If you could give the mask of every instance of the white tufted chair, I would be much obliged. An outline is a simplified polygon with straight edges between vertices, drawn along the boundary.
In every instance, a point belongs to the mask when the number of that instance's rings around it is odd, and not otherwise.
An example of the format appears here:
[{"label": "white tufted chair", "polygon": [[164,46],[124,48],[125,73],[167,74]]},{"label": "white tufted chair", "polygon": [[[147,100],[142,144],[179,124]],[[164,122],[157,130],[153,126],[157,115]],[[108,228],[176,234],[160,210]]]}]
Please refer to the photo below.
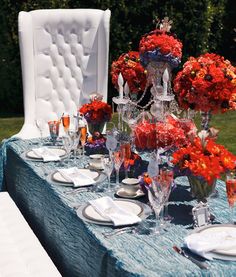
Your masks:
[{"label": "white tufted chair", "polygon": [[38,119],[41,121],[43,136],[47,136],[49,132],[47,124],[48,121],[56,118],[60,118],[63,112],[76,113],[78,107],[89,101],[89,95],[96,91],[102,94],[105,101],[107,100],[108,62],[110,10],[82,9],[54,9],[50,10],[37,10],[29,12],[20,12],[18,17],[19,29],[19,38],[23,85],[24,107],[24,124],[20,132],[14,136],[24,139],[39,137],[40,133]]}]

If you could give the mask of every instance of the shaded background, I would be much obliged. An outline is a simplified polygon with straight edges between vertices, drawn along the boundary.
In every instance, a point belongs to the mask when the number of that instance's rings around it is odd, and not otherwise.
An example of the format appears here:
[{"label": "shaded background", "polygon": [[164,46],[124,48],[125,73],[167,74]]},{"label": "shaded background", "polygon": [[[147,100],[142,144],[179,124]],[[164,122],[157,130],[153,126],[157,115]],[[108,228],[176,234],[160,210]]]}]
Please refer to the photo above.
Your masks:
[{"label": "shaded background", "polygon": [[[146,33],[155,28],[153,21],[154,17],[162,18],[168,15],[174,22],[172,30],[184,44],[182,64],[190,56],[197,56],[203,53],[212,52],[222,55],[234,64],[236,63],[236,0],[175,0],[170,1],[152,0],[147,1],[129,0],[100,0],[96,1],[90,0],[44,0],[40,1],[26,0],[1,0],[0,19],[1,24],[0,29],[0,116],[23,115],[23,107],[20,58],[19,54],[18,37],[18,13],[23,10],[28,11],[37,9],[66,8],[90,8],[105,9],[109,8],[111,11],[110,46],[109,68],[112,61],[118,58],[119,55],[130,50],[138,50],[138,46],[141,35]],[[113,87],[109,77],[109,99],[117,93]]]}]

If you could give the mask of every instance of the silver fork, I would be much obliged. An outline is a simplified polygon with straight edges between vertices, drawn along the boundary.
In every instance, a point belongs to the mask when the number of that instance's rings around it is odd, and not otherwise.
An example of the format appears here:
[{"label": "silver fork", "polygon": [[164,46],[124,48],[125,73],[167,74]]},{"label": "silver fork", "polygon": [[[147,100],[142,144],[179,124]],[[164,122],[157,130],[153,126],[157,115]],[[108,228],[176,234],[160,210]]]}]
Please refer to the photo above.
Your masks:
[{"label": "silver fork", "polygon": [[136,227],[132,226],[128,226],[126,227],[120,228],[115,230],[107,231],[109,232],[104,232],[102,233],[105,238],[110,238],[116,235],[120,235],[121,234],[135,231]]}]

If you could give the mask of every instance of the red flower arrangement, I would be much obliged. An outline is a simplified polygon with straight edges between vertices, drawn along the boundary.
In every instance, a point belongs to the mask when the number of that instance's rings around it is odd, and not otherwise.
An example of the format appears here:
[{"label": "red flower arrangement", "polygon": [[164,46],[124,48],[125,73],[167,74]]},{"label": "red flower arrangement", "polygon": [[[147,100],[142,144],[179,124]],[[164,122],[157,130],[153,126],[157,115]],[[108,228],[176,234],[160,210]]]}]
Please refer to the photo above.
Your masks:
[{"label": "red flower arrangement", "polygon": [[110,120],[111,118],[112,113],[112,109],[110,105],[106,103],[99,100],[95,100],[83,105],[79,110],[79,112],[83,114],[85,118],[88,123],[96,124],[106,122]]},{"label": "red flower arrangement", "polygon": [[118,60],[113,62],[111,68],[112,83],[113,83],[116,88],[118,88],[118,76],[121,72],[124,80],[127,81],[128,85],[130,89],[131,93],[137,93],[140,91],[144,91],[144,90],[146,86],[146,76],[145,71],[141,64],[140,63],[139,53],[135,51],[131,51],[129,52],[121,55],[118,59]]},{"label": "red flower arrangement", "polygon": [[146,121],[143,121],[137,125],[134,133],[135,135],[135,144],[138,149],[145,150],[145,149],[150,150],[156,149],[158,147],[181,147],[189,143],[189,140],[193,138],[196,134],[197,129],[194,123],[190,120],[181,120],[171,115],[166,118],[165,122],[150,123]]},{"label": "red flower arrangement", "polygon": [[174,151],[172,163],[178,166],[182,170],[188,169],[191,174],[195,176],[204,178],[210,186],[215,179],[220,177],[220,175],[226,172],[235,168],[236,157],[221,145],[218,144],[213,140],[209,138],[201,139],[200,137],[196,137],[191,143],[175,152]]},{"label": "red flower arrangement", "polygon": [[215,113],[219,111],[223,112],[229,109],[236,109],[236,69],[231,65],[229,61],[218,55],[208,53],[196,58],[192,57],[183,65],[183,70],[178,73],[174,81],[174,90],[178,99],[180,106],[185,109],[191,108],[192,109],[206,112],[211,111]]},{"label": "red flower arrangement", "polygon": [[175,35],[168,32],[162,30],[156,29],[147,34],[142,37],[140,41],[139,48],[141,63],[145,66],[151,61],[165,61],[170,63],[173,67],[177,67],[180,63],[182,55],[182,48],[183,46],[181,42],[177,39]]}]

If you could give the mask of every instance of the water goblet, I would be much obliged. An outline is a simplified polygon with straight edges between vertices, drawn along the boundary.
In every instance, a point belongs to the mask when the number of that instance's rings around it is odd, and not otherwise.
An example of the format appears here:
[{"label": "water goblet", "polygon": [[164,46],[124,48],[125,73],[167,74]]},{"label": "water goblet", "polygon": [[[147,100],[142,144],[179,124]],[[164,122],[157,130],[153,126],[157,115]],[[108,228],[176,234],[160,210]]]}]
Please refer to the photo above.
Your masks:
[{"label": "water goblet", "polygon": [[230,171],[226,176],[226,187],[227,197],[229,205],[230,211],[230,220],[229,220],[231,224],[234,224],[234,219],[233,221],[234,215],[234,205],[236,201],[236,171]]},{"label": "water goblet", "polygon": [[58,138],[59,133],[59,129],[60,121],[50,121],[48,122],[50,134],[53,146],[55,146],[57,138]]},{"label": "water goblet", "polygon": [[101,161],[104,169],[104,173],[107,175],[108,181],[108,185],[107,192],[111,192],[110,177],[113,169],[114,163],[113,165],[113,161],[109,156],[106,156],[102,157]]}]

